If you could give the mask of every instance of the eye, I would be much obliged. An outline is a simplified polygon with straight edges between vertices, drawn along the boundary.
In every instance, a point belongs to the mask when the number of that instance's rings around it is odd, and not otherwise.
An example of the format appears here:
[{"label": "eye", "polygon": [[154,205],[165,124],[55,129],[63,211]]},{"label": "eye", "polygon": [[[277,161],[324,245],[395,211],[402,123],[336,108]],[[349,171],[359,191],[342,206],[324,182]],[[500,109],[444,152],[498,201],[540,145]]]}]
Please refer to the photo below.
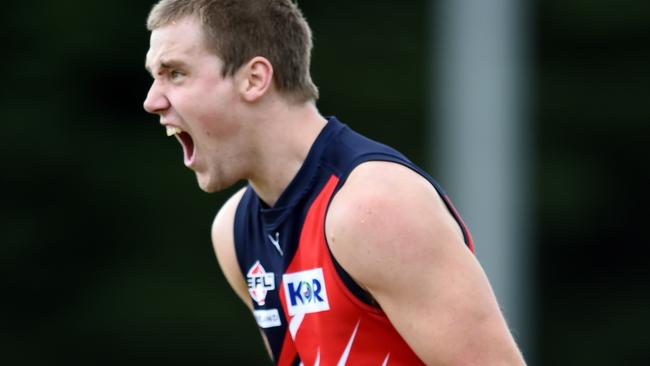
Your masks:
[{"label": "eye", "polygon": [[169,73],[169,78],[173,81],[177,81],[181,79],[184,75],[181,71],[175,70],[171,70]]}]

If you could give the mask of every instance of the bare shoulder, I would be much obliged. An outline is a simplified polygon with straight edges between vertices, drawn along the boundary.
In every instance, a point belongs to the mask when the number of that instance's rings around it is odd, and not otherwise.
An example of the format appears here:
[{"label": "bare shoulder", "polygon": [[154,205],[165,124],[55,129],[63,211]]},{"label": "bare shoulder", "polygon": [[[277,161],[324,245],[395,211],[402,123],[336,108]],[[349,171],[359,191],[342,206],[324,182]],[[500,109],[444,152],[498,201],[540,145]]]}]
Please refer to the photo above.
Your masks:
[{"label": "bare shoulder", "polygon": [[239,267],[235,251],[234,234],[234,220],[237,207],[246,189],[242,188],[227,200],[216,215],[212,225],[211,236],[214,250],[219,264],[227,280],[233,289],[250,308],[251,304],[247,296],[247,289],[245,281]]},{"label": "bare shoulder", "polygon": [[465,251],[462,232],[432,184],[419,174],[407,167],[391,162],[367,162],[354,169],[341,189],[334,198],[329,209],[326,224],[328,241],[337,259],[363,287],[373,287],[376,268],[381,268],[384,273],[395,268],[401,268],[401,261],[407,261],[413,266],[435,254],[434,251],[442,245],[457,245],[460,251]]},{"label": "bare shoulder", "polygon": [[502,365],[522,365],[523,360],[503,318],[485,274],[474,256],[464,243],[460,228],[435,189],[427,180],[408,168],[394,163],[384,162],[369,162],[357,167],[333,199],[326,218],[326,235],[333,255],[354,280],[375,298],[392,324],[417,355],[427,364],[462,365],[479,364]]}]

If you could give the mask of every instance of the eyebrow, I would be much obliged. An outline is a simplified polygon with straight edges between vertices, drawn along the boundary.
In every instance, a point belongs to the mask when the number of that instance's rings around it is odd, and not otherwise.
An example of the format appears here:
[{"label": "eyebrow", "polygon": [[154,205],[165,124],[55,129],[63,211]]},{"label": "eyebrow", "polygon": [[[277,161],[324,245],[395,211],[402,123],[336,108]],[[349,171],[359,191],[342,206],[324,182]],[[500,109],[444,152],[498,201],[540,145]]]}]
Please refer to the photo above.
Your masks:
[{"label": "eyebrow", "polygon": [[[170,69],[178,68],[182,68],[186,66],[186,63],[182,62],[183,61],[170,59],[168,60],[162,60],[159,65],[161,69],[169,70]],[[153,74],[152,70],[150,66],[146,64],[146,60],[145,63],[145,68],[149,73],[153,75]]]}]

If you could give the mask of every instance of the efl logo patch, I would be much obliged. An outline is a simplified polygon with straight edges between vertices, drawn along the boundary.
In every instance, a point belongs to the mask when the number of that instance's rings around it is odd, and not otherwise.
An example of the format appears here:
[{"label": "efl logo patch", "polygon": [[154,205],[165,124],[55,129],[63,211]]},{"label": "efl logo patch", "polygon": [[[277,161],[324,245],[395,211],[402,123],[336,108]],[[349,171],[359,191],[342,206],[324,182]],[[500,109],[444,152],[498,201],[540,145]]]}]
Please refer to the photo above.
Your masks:
[{"label": "efl logo patch", "polygon": [[327,294],[322,268],[315,269],[283,275],[283,284],[289,315],[312,313],[329,310],[330,309]]},{"label": "efl logo patch", "polygon": [[248,290],[252,299],[257,302],[260,306],[264,305],[267,294],[267,292],[275,289],[275,278],[274,273],[271,272],[267,273],[264,269],[259,260],[258,259],[249,270],[247,274],[247,280]]}]

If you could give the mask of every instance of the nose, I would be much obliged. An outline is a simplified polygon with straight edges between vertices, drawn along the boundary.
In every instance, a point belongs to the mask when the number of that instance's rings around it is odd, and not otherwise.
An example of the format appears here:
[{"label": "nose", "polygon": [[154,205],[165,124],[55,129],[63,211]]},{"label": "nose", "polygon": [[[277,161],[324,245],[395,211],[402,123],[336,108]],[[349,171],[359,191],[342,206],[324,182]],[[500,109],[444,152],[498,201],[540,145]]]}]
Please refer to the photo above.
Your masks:
[{"label": "nose", "polygon": [[146,98],[143,104],[144,109],[148,112],[154,114],[158,114],[165,110],[169,108],[170,104],[168,99],[160,89],[155,79],[149,90]]}]

